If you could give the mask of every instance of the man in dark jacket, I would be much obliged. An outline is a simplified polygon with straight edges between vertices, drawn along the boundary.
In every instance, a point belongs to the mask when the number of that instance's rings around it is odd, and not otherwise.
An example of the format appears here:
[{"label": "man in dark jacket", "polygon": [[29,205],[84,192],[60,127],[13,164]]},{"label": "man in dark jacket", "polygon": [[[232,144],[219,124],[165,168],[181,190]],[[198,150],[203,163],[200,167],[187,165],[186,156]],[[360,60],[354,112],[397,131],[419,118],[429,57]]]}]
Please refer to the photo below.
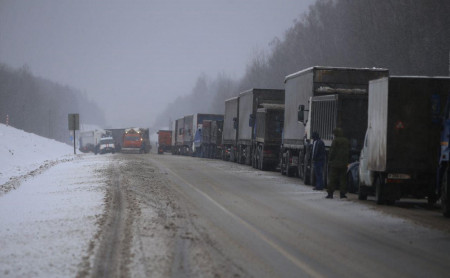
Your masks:
[{"label": "man in dark jacket", "polygon": [[338,183],[340,186],[340,198],[346,198],[346,192],[347,188],[346,181],[346,172],[349,156],[349,140],[343,136],[343,132],[341,128],[336,128],[333,132],[335,137],[333,141],[330,149],[329,162],[330,168],[329,183],[327,188],[328,194],[325,198],[333,198],[333,194],[336,187]]},{"label": "man in dark jacket", "polygon": [[313,140],[312,158],[314,172],[315,178],[315,185],[314,190],[319,190],[319,191],[323,190],[323,169],[326,156],[325,151],[325,147],[324,143],[317,132],[313,132],[312,137]]}]

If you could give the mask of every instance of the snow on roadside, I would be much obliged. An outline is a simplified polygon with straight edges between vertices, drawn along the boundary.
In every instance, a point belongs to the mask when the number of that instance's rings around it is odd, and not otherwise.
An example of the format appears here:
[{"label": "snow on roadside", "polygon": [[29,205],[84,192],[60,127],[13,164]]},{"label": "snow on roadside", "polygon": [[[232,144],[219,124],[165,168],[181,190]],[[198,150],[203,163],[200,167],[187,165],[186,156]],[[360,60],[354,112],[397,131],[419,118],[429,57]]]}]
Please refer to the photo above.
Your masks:
[{"label": "snow on roadside", "polygon": [[63,143],[50,139],[38,136],[34,134],[25,132],[21,130],[0,123],[0,185],[4,184],[14,177],[21,176],[26,174],[36,169],[47,162],[63,159],[69,157],[73,157],[73,147]]},{"label": "snow on roadside", "polygon": [[90,244],[98,230],[97,219],[103,214],[105,190],[105,178],[101,171],[107,168],[110,162],[109,156],[96,156],[92,154],[74,155],[71,146],[0,124],[0,277],[75,277],[80,268],[80,264],[85,264],[83,257],[89,254]]},{"label": "snow on roadside", "polygon": [[27,180],[19,187],[0,197],[0,277],[75,277],[82,263],[83,256],[88,254],[90,241],[94,239],[98,228],[96,224],[103,212],[104,207],[103,202],[105,191],[105,178],[100,171],[104,170],[108,165],[110,160],[108,156],[83,155],[77,159],[57,164],[41,174]]}]

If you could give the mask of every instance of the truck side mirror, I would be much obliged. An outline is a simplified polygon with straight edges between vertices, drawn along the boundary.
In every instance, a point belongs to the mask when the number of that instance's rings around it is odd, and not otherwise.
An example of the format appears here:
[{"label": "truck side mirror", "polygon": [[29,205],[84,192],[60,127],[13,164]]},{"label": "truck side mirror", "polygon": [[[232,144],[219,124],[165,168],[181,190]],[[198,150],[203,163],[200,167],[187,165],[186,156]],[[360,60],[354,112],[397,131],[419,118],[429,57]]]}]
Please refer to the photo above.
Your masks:
[{"label": "truck side mirror", "polygon": [[298,121],[304,123],[305,121],[304,113],[306,110],[305,111],[305,106],[303,105],[299,105],[298,110]]},{"label": "truck side mirror", "polygon": [[237,130],[238,128],[238,122],[236,117],[234,117],[233,120],[233,128]]},{"label": "truck side mirror", "polygon": [[255,118],[254,114],[250,114],[249,117],[249,127],[253,127],[255,123]]}]

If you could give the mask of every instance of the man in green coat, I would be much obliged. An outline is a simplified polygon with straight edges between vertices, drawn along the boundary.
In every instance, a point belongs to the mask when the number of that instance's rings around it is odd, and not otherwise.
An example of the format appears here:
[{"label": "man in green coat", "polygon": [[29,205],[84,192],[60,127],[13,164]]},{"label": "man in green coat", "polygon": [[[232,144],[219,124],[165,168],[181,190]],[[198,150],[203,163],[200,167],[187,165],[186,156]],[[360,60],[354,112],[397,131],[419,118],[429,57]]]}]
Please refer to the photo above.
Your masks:
[{"label": "man in green coat", "polygon": [[333,130],[334,138],[331,146],[329,156],[329,160],[330,170],[328,187],[327,188],[328,194],[326,198],[332,199],[334,191],[338,183],[340,186],[340,198],[346,198],[347,187],[346,182],[346,175],[347,167],[349,156],[349,140],[343,136],[343,131],[340,127]]}]

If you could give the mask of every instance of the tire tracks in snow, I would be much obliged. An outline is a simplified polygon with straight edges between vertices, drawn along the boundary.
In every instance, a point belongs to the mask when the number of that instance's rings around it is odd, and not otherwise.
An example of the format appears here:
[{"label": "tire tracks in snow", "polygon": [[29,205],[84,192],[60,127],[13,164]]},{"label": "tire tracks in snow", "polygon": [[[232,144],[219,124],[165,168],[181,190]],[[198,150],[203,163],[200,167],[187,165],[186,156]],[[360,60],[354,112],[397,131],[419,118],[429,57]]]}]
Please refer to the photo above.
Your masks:
[{"label": "tire tracks in snow", "polygon": [[134,221],[133,208],[133,204],[129,201],[129,197],[127,193],[127,178],[122,175],[119,163],[115,162],[107,169],[108,183],[105,199],[105,206],[103,215],[99,221],[99,229],[96,235],[91,241],[86,255],[83,259],[77,277],[129,277],[129,272],[128,267],[131,255],[130,250],[132,239],[131,227]]},{"label": "tire tracks in snow", "polygon": [[41,174],[52,167],[58,164],[68,162],[78,158],[79,157],[73,157],[71,158],[61,159],[49,161],[45,161],[44,164],[41,165],[37,168],[22,175],[14,177],[11,177],[9,181],[5,183],[0,185],[0,197],[5,194],[6,194],[12,190],[14,190],[18,188],[21,184],[29,178],[36,176]]}]

